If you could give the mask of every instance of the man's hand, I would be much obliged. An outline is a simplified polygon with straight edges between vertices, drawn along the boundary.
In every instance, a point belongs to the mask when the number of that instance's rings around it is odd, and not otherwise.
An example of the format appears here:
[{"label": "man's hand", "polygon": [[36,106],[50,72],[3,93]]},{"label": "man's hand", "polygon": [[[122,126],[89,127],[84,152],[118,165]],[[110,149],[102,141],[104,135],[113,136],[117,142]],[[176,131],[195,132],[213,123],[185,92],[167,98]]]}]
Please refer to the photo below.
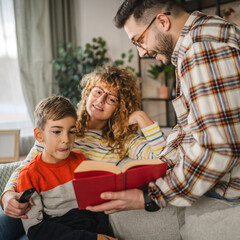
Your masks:
[{"label": "man's hand", "polygon": [[31,206],[35,205],[34,204],[31,198],[28,203],[19,203],[17,200],[20,198],[21,194],[13,191],[7,191],[2,197],[2,199],[4,210],[5,215],[15,218],[27,218],[27,215],[24,214],[29,211],[31,207]]},{"label": "man's hand", "polygon": [[116,192],[106,192],[101,194],[101,198],[106,200],[110,200],[110,201],[94,206],[89,206],[85,209],[96,212],[104,211],[106,213],[104,214],[109,214],[121,211],[127,210],[140,209],[144,209],[144,202],[143,193],[141,190],[137,189],[129,189],[131,190],[127,190]]}]

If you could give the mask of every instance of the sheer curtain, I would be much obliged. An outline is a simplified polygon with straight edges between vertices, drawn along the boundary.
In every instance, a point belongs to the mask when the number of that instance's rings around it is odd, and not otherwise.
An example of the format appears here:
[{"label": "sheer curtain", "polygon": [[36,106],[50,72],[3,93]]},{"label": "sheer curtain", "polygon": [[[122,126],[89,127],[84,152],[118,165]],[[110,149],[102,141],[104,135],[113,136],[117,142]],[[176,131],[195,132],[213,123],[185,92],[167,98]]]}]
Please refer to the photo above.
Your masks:
[{"label": "sheer curtain", "polygon": [[58,41],[70,41],[75,42],[75,24],[74,15],[72,9],[74,9],[74,0],[40,0],[14,0],[15,15],[16,21],[17,43],[20,71],[20,77],[25,99],[30,117],[34,120],[33,112],[37,103],[42,99],[56,93],[53,89],[53,77],[52,66],[49,61],[57,54],[56,46]]},{"label": "sheer curtain", "polygon": [[51,38],[49,24],[50,19],[48,6],[48,0],[40,0],[42,1],[34,0],[14,0],[15,11],[17,39],[18,55],[19,59],[20,75],[24,96],[32,122],[34,121],[34,117],[33,113],[36,105],[40,100],[51,95],[52,93],[52,68],[49,63],[49,62],[52,57]]},{"label": "sheer curtain", "polygon": [[17,51],[15,26],[14,11],[13,0],[0,0],[0,129],[22,129],[21,133],[32,127],[31,123],[23,96],[20,81],[19,72]]}]

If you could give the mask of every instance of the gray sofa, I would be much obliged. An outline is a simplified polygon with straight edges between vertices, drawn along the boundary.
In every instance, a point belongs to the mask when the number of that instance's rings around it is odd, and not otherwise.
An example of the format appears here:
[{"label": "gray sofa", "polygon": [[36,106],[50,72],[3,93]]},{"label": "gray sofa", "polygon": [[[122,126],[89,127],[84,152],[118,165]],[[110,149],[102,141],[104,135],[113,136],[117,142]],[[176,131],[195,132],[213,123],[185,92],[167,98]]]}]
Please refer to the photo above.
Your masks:
[{"label": "gray sofa", "polygon": [[[163,209],[160,211],[152,213],[147,212],[144,210],[136,210],[128,211],[112,214],[110,216],[110,222],[114,231],[115,236],[120,240],[139,240],[152,239],[156,240],[160,239],[173,240],[177,240],[181,239],[179,232],[179,209],[172,207],[168,207],[168,209]],[[17,162],[4,164],[0,164],[0,193],[1,195],[6,184],[12,173],[21,163],[20,161]],[[21,151],[21,155],[26,155],[32,147],[34,140],[33,138],[25,139],[25,144],[21,138],[22,146]],[[170,129],[163,129],[165,136],[169,134]],[[131,159],[126,159],[122,161],[120,165],[126,164],[126,162],[131,161]],[[160,229],[164,229],[164,231],[160,231]]]},{"label": "gray sofa", "polygon": [[[3,191],[6,184],[12,173],[21,163],[20,161],[16,161],[18,162],[0,164],[0,193],[1,195]],[[20,150],[19,148],[20,154],[20,159],[25,159],[26,154],[27,155],[34,144],[35,138],[34,140],[34,136],[30,134],[31,135],[21,135],[20,144]]]},{"label": "gray sofa", "polygon": [[[160,211],[152,213],[147,212],[144,210],[136,210],[128,211],[112,214],[110,216],[110,222],[114,231],[115,236],[120,240],[140,240],[151,239],[158,240],[156,239],[176,240],[181,239],[179,233],[179,227],[177,209],[173,207],[169,207],[167,211],[164,209]],[[0,164],[0,194],[2,194],[5,186],[13,171],[19,166],[21,162],[17,162],[5,164]],[[159,232],[159,229],[165,229],[165,232]],[[127,161],[131,161],[127,158],[123,163]]]},{"label": "gray sofa", "polygon": [[1,195],[3,191],[5,186],[13,171],[19,166],[21,162],[20,161],[16,162],[3,164],[0,164],[0,193]]},{"label": "gray sofa", "polygon": [[[116,213],[110,215],[110,222],[116,237],[120,240],[182,240],[180,239],[189,240],[198,240],[215,239],[219,240],[234,239],[239,239],[239,224],[240,216],[239,218],[240,205],[236,203],[232,203],[218,200],[219,199],[210,199],[204,198],[198,201],[193,207],[185,209],[186,208],[177,208],[170,205],[166,208],[156,212],[151,213],[144,210],[135,210]],[[0,164],[0,192],[2,192],[7,181],[14,170],[21,162],[14,162],[16,163]],[[234,225],[235,232],[228,230],[227,226]],[[203,211],[198,211],[200,207]]]}]

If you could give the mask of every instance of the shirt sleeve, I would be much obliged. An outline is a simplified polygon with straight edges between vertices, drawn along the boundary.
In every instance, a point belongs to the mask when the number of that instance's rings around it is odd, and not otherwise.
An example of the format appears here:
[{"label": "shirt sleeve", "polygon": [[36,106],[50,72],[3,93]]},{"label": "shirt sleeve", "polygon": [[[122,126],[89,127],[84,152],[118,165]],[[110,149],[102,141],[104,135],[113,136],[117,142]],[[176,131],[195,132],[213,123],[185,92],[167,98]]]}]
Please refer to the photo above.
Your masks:
[{"label": "shirt sleeve", "polygon": [[139,160],[146,159],[150,159],[159,158],[161,152],[165,146],[165,140],[162,132],[157,122],[155,122],[155,123],[141,130],[144,136],[136,135],[127,142],[125,146],[127,150],[127,156],[133,159]]},{"label": "shirt sleeve", "polygon": [[20,193],[30,188],[36,188],[36,192],[32,195],[32,200],[34,201],[34,205],[31,208],[26,214],[29,217],[26,219],[22,219],[22,222],[26,233],[27,233],[29,228],[40,223],[43,219],[43,206],[42,201],[40,195],[40,190],[37,184],[36,183],[37,181],[35,180],[36,174],[32,174],[26,169],[22,169],[19,174],[19,176],[17,185],[17,189]]},{"label": "shirt sleeve", "polygon": [[178,121],[177,131],[169,136],[166,147],[161,154],[161,159],[169,162],[171,167],[167,172],[166,176],[157,180],[156,183],[157,190],[151,186],[149,187],[151,197],[158,200],[162,207],[164,200],[176,206],[190,206],[201,196],[211,189],[225,197],[227,193],[232,198],[239,197],[240,190],[239,167],[236,166],[239,162],[239,87],[239,59],[240,53],[239,49],[231,47],[224,43],[215,43],[207,42],[204,44],[193,44],[181,62],[181,67],[178,73],[181,86],[181,90],[180,94],[173,103],[177,113]]}]

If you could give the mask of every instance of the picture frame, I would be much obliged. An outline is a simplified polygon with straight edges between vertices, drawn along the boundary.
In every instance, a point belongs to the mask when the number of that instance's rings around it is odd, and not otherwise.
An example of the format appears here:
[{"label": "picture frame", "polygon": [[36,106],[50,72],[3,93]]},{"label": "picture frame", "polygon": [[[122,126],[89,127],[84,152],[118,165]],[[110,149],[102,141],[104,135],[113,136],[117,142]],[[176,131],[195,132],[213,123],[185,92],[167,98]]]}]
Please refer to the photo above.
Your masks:
[{"label": "picture frame", "polygon": [[0,163],[5,163],[14,162],[19,160],[20,144],[20,130],[18,129],[14,130],[0,130]]}]

